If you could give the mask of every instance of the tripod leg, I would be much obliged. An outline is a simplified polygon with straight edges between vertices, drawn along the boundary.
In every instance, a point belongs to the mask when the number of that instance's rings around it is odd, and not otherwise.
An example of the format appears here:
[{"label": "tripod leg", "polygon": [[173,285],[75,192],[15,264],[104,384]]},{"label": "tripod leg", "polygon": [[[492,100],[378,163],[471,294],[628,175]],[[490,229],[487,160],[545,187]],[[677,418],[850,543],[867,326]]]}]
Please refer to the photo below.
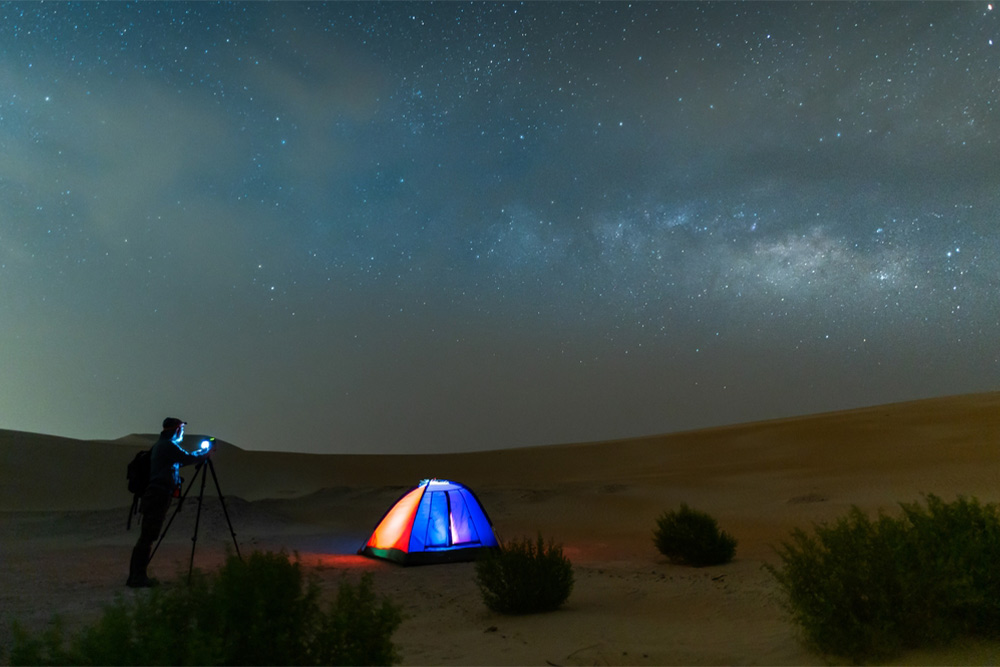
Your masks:
[{"label": "tripod leg", "polygon": [[225,500],[220,488],[214,466],[210,458],[207,461],[217,492],[228,526],[230,530],[237,556],[242,560],[235,532],[226,507]]},{"label": "tripod leg", "polygon": [[200,492],[198,498],[198,508],[196,516],[194,531],[192,538],[192,547],[189,565],[189,571],[188,582],[190,585],[193,569],[193,563],[196,545],[204,492],[207,475],[203,474],[201,483]]},{"label": "tripod leg", "polygon": [[198,466],[193,477],[182,495],[174,512],[169,519],[148,559],[147,564],[151,561],[167,533],[175,517],[181,510],[187,496],[194,484],[201,470],[201,466]]}]

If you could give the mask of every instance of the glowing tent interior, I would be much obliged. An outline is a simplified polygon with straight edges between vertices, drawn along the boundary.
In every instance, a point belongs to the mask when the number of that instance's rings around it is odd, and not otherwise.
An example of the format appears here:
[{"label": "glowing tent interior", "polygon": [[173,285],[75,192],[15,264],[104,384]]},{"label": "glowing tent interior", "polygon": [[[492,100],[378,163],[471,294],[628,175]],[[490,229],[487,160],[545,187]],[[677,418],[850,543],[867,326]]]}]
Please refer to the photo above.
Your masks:
[{"label": "glowing tent interior", "polygon": [[402,496],[384,516],[365,545],[358,553],[368,556],[385,559],[406,565],[451,562],[473,560],[481,550],[498,546],[490,520],[473,492],[461,484],[445,480],[426,479]]}]

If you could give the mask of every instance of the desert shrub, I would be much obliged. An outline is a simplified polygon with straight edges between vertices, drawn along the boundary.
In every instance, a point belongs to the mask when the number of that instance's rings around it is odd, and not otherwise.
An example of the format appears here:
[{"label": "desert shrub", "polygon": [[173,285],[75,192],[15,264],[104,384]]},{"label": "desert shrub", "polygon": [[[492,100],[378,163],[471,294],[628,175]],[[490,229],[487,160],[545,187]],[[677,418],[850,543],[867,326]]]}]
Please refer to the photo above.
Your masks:
[{"label": "desert shrub", "polygon": [[808,643],[819,652],[846,657],[857,662],[892,658],[909,649],[943,643],[961,635],[1000,637],[1000,575],[995,568],[1000,559],[1000,515],[996,506],[962,498],[950,504],[931,494],[925,504],[903,504],[901,517],[890,517],[881,513],[873,520],[856,507],[834,523],[816,525],[811,535],[797,528],[778,550],[782,567],[769,567],[783,590],[792,619],[800,626]]},{"label": "desert shrub", "polygon": [[399,657],[395,646],[391,641],[391,636],[402,621],[401,609],[384,598],[379,599],[372,588],[370,575],[365,574],[357,587],[345,582],[340,585],[337,598],[322,621],[313,657],[316,665],[389,665],[398,662]]},{"label": "desert shrub", "polygon": [[[71,664],[64,647],[65,639],[63,624],[60,618],[54,617],[48,629],[36,637],[27,631],[15,620],[12,625],[12,632],[13,640],[9,658],[9,665]],[[5,657],[0,650],[0,658]]]},{"label": "desert shrub", "polygon": [[994,504],[983,505],[977,499],[959,498],[949,504],[932,494],[925,497],[926,507],[916,503],[901,505],[915,548],[916,567],[923,575],[940,606],[941,614],[953,620],[955,632],[988,637],[1000,637],[1000,509]]},{"label": "desert shrub", "polygon": [[391,664],[399,659],[390,637],[402,620],[400,609],[386,599],[377,599],[368,574],[356,585],[342,582],[336,597],[324,609],[320,602],[320,587],[315,578],[305,578],[298,562],[290,562],[286,554],[255,552],[243,561],[232,555],[217,573],[210,575],[196,571],[189,584],[156,588],[129,601],[119,597],[93,626],[66,640],[57,621],[40,637],[34,637],[16,626],[10,658],[12,664],[184,665],[319,664]]},{"label": "desert shrub", "polygon": [[658,518],[653,540],[656,548],[672,562],[699,567],[726,563],[731,561],[735,554],[737,542],[733,537],[724,531],[720,531],[716,520],[706,513],[692,509],[685,504],[681,504],[680,509],[665,512]]},{"label": "desert shrub", "polygon": [[496,612],[508,614],[523,614],[555,610],[567,600],[571,592],[574,580],[571,562],[564,556],[561,546],[550,543],[546,546],[540,534],[535,541],[527,538],[508,542],[502,542],[499,549],[487,551],[476,563],[476,580],[486,606]]}]

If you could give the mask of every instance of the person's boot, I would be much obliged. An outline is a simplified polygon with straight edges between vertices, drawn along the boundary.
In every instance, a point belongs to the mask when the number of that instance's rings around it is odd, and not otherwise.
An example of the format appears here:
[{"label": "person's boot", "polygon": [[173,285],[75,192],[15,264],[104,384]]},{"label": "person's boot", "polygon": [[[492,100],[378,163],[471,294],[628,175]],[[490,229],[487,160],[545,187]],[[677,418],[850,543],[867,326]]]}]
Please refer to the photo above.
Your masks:
[{"label": "person's boot", "polygon": [[133,550],[130,562],[130,569],[129,576],[126,582],[126,587],[137,588],[146,588],[158,585],[158,581],[147,576],[146,569],[149,560],[148,549],[142,549],[136,546]]}]

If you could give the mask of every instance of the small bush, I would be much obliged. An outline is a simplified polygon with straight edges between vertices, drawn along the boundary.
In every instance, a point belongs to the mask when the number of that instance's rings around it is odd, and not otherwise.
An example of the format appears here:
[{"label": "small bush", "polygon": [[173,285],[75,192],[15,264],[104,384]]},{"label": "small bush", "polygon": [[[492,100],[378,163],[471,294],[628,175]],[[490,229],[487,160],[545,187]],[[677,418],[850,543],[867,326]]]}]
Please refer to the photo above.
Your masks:
[{"label": "small bush", "polygon": [[476,563],[476,580],[486,606],[496,612],[507,614],[522,614],[551,611],[560,607],[569,598],[574,582],[571,562],[563,555],[561,547],[550,543],[546,546],[540,534],[534,542],[528,538],[501,544],[499,549],[486,552]]},{"label": "small bush", "polygon": [[835,523],[816,525],[811,535],[798,528],[778,550],[782,568],[768,567],[782,588],[793,620],[801,627],[808,643],[819,652],[851,658],[855,662],[890,659],[909,649],[944,643],[960,635],[1000,637],[1000,519],[997,507],[962,498],[949,504],[932,495],[926,497],[926,505],[902,504],[902,517],[894,518],[880,513],[874,521],[856,507]]},{"label": "small bush", "polygon": [[337,596],[324,611],[320,604],[320,588],[314,577],[305,582],[300,566],[283,554],[255,552],[243,561],[232,555],[214,576],[195,571],[191,584],[157,588],[128,602],[119,597],[95,624],[66,641],[57,620],[39,639],[16,627],[10,658],[12,664],[180,665],[329,664],[391,664],[399,659],[390,638],[402,620],[400,609],[386,599],[376,599],[369,575],[365,575],[357,586],[342,582]]},{"label": "small bush", "polygon": [[50,624],[49,628],[39,636],[33,636],[15,620],[12,625],[13,642],[9,657],[9,665],[73,664],[64,648],[65,638],[63,625],[60,618],[55,617]]},{"label": "small bush", "polygon": [[719,530],[716,520],[706,513],[692,509],[683,503],[679,510],[666,512],[659,517],[653,539],[657,549],[672,562],[698,567],[723,564],[731,561],[735,554],[737,542],[730,534]]}]

